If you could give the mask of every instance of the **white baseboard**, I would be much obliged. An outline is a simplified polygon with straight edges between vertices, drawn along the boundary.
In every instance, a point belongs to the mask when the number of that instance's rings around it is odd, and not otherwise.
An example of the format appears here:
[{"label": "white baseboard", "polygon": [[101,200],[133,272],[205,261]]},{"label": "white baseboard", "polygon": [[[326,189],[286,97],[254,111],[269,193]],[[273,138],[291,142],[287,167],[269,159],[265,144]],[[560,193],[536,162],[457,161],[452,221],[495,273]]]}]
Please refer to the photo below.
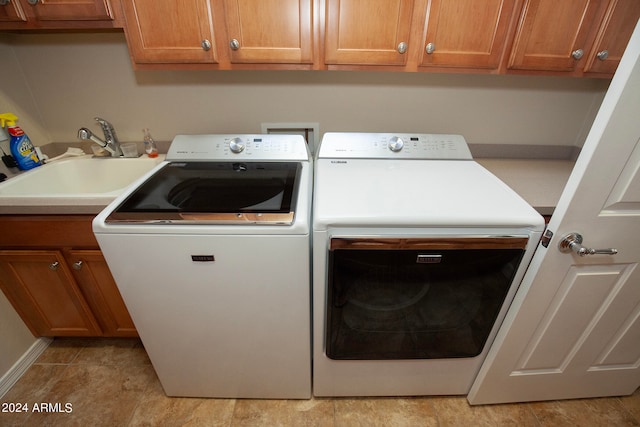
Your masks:
[{"label": "white baseboard", "polygon": [[0,398],[2,398],[46,349],[53,340],[50,338],[46,338],[42,337],[37,340],[0,379]]}]

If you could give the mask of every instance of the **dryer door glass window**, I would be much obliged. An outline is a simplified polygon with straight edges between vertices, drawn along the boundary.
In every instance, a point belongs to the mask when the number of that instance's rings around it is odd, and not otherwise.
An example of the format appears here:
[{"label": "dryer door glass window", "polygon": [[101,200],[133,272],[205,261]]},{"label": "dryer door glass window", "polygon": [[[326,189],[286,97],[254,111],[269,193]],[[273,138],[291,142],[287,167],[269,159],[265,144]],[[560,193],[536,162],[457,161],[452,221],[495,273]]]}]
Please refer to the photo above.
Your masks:
[{"label": "dryer door glass window", "polygon": [[[326,350],[328,357],[335,359],[370,360],[455,358],[474,357],[481,353],[508,292],[524,252],[526,238],[515,244],[481,244],[473,243],[474,248],[455,248],[436,239],[436,243],[424,245],[425,249],[418,249],[407,239],[379,239],[370,245],[362,242],[351,245],[335,245],[329,254],[329,263]],[[443,249],[434,248],[439,243]]]}]

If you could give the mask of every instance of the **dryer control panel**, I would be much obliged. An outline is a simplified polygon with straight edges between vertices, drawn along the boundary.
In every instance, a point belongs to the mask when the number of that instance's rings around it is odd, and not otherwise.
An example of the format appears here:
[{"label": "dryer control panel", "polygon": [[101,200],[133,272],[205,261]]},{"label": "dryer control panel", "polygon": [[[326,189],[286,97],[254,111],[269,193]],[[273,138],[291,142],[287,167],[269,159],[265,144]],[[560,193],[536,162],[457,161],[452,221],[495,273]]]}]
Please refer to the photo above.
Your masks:
[{"label": "dryer control panel", "polygon": [[319,158],[375,158],[449,160],[473,160],[472,156],[464,137],[460,135],[436,134],[349,133],[325,133],[321,143],[318,155]]}]

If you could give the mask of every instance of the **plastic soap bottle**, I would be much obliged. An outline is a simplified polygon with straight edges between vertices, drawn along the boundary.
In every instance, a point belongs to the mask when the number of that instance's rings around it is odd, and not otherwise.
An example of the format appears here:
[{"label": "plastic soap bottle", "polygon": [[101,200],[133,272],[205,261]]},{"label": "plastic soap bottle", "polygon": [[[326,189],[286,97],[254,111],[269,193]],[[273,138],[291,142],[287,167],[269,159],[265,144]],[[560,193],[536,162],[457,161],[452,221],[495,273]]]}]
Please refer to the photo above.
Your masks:
[{"label": "plastic soap bottle", "polygon": [[144,136],[144,140],[145,152],[147,153],[148,157],[153,158],[158,157],[158,150],[155,142],[152,137],[148,128],[144,128],[146,129],[143,129]]},{"label": "plastic soap bottle", "polygon": [[0,114],[0,126],[5,127],[5,123],[10,137],[10,150],[20,170],[28,170],[36,167],[42,164],[30,139],[20,127],[16,125],[18,117],[11,113]]}]

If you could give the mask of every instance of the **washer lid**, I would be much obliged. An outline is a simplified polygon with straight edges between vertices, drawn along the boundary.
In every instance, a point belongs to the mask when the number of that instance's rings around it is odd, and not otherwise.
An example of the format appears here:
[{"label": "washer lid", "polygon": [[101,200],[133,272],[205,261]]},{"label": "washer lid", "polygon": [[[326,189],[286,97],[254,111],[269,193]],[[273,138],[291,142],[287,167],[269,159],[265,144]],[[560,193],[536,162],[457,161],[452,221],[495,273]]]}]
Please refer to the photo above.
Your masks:
[{"label": "washer lid", "polygon": [[302,165],[297,162],[169,162],[131,193],[106,219],[106,223],[158,223],[249,224],[278,224],[289,225],[293,222],[297,194]]},{"label": "washer lid", "polygon": [[319,159],[315,164],[316,172],[315,178],[313,218],[314,229],[323,229],[330,225],[338,226],[359,227],[364,226],[387,227],[529,227],[542,230],[545,221],[531,206],[499,179],[474,161],[440,160]]}]

